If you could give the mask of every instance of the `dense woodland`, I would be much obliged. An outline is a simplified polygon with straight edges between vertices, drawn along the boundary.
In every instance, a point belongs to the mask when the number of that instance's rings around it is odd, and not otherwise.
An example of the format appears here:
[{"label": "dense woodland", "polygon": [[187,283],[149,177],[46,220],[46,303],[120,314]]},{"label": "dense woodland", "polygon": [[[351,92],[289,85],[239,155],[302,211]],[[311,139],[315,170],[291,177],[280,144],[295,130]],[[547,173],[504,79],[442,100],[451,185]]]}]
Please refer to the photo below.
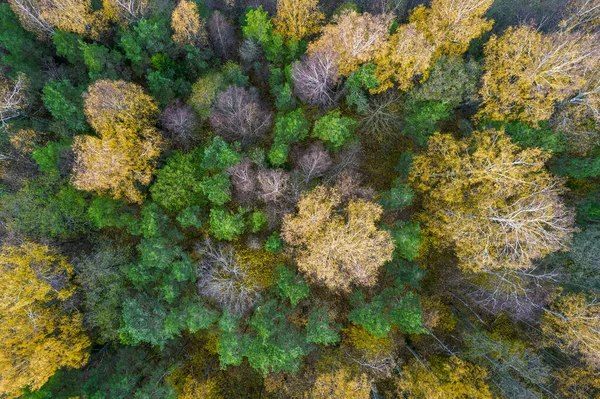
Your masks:
[{"label": "dense woodland", "polygon": [[0,398],[48,399],[385,398],[600,398],[600,0],[357,0],[9,0],[0,6]]}]

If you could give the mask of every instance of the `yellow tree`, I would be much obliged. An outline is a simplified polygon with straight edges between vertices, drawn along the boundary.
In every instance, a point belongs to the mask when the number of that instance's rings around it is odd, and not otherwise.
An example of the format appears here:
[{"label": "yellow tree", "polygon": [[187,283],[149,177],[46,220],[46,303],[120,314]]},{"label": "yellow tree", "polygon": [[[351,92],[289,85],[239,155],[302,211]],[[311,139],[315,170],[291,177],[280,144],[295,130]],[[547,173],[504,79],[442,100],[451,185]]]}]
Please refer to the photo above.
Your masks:
[{"label": "yellow tree", "polygon": [[342,197],[336,189],[318,186],[299,200],[297,214],[286,216],[283,223],[282,237],[297,250],[297,261],[299,269],[314,281],[323,284],[331,290],[348,293],[353,285],[364,286],[373,286],[376,282],[381,266],[392,258],[394,247],[389,231],[377,230],[376,222],[381,218],[382,208],[376,204],[362,200],[351,200],[343,207],[344,211],[343,215],[338,212],[338,208],[342,206]]},{"label": "yellow tree", "polygon": [[385,91],[395,85],[400,90],[406,91],[413,87],[415,81],[415,77],[420,76],[425,77],[434,60],[435,48],[427,38],[425,34],[418,30],[415,24],[411,23],[400,27],[380,49],[373,60],[376,65],[376,77],[381,82],[380,86],[372,91],[376,93]]},{"label": "yellow tree", "polygon": [[600,26],[600,0],[570,0],[567,5],[565,18],[560,22],[559,26],[564,29],[569,30],[574,30],[593,31]]},{"label": "yellow tree", "polygon": [[485,369],[462,360],[455,355],[447,359],[441,358],[434,358],[429,360],[430,369],[425,368],[424,365],[414,360],[410,361],[407,366],[403,367],[401,377],[397,385],[399,397],[411,399],[489,399],[493,397],[486,382],[488,373]]},{"label": "yellow tree", "polygon": [[4,246],[0,251],[0,334],[0,397],[18,398],[23,388],[28,387],[34,390],[40,388],[60,367],[80,367],[87,362],[90,339],[83,333],[81,315],[77,313],[67,311],[66,301],[73,295],[75,288],[69,281],[73,273],[73,268],[67,263],[66,258],[42,245],[26,242],[18,246]]},{"label": "yellow tree", "polygon": [[484,18],[485,14],[495,0],[432,0],[429,8],[422,5],[415,9],[410,17],[410,21],[416,24],[418,30],[424,33],[429,41],[435,46],[437,55],[445,54],[451,56],[460,56],[466,51],[471,40],[479,37],[492,28],[493,22]]},{"label": "yellow tree", "polygon": [[454,247],[461,269],[469,271],[480,271],[504,268],[519,269],[530,267],[532,261],[557,250],[563,249],[570,238],[574,219],[573,212],[566,208],[559,195],[565,191],[562,180],[552,177],[543,166],[550,155],[539,149],[522,149],[516,145],[501,131],[490,130],[473,133],[468,139],[456,140],[450,135],[436,134],[430,138],[427,151],[415,159],[410,179],[414,188],[424,196],[425,211],[423,215],[427,228],[443,242]]},{"label": "yellow tree", "polygon": [[276,32],[281,34],[284,39],[288,40],[293,37],[300,40],[309,35],[318,33],[321,24],[324,19],[324,15],[319,9],[318,4],[318,0],[279,0],[277,3],[277,13],[274,21]]},{"label": "yellow tree", "polygon": [[142,18],[148,16],[151,10],[150,0],[102,0],[104,16],[111,21],[126,25],[132,22],[136,22]]},{"label": "yellow tree", "polygon": [[99,137],[84,135],[75,137],[73,147],[76,157],[73,180],[74,185],[80,190],[88,190],[139,203],[143,201],[143,195],[135,184],[145,185],[149,183],[155,168],[155,161],[160,153],[162,142],[161,135],[153,126],[156,121],[157,107],[152,98],[143,92],[139,86],[121,81],[104,81],[96,81],[89,89],[85,101],[85,111],[89,123],[96,131]]},{"label": "yellow tree", "polygon": [[43,11],[41,1],[37,0],[8,0],[11,8],[19,18],[22,26],[27,30],[37,35],[38,38],[44,40],[49,40],[54,32],[54,29],[46,19],[41,16]]},{"label": "yellow tree", "polygon": [[485,47],[485,69],[480,92],[483,102],[479,116],[500,120],[517,119],[535,124],[551,117],[557,104],[579,94],[589,81],[589,72],[596,69],[600,60],[600,55],[596,36],[580,33],[558,32],[546,35],[526,26],[515,28],[510,28],[500,37],[493,36]]},{"label": "yellow tree", "polygon": [[318,374],[310,393],[312,399],[325,399],[334,398],[357,399],[370,399],[371,387],[367,375],[363,373],[354,373],[348,367],[340,366],[330,371]]},{"label": "yellow tree", "polygon": [[584,293],[568,294],[557,298],[548,309],[545,309],[542,321],[542,331],[548,336],[550,345],[556,343],[571,353],[580,353],[588,363],[594,367],[600,367],[600,303],[597,297],[587,298]]},{"label": "yellow tree", "polygon": [[108,25],[101,11],[94,11],[92,8],[91,0],[42,0],[41,5],[42,11],[40,17],[46,21],[52,26],[59,30],[71,32],[97,40],[107,29]]},{"label": "yellow tree", "polygon": [[172,39],[177,44],[183,47],[189,45],[200,47],[204,47],[208,45],[208,33],[206,29],[206,23],[204,19],[200,17],[198,7],[195,2],[188,0],[181,0],[172,13],[171,24],[173,31]]},{"label": "yellow tree", "polygon": [[341,75],[348,76],[362,64],[372,61],[377,51],[382,47],[389,36],[389,30],[393,17],[387,14],[373,15],[366,13],[360,14],[355,11],[349,10],[336,17],[332,24],[325,26],[319,39],[309,45],[308,53],[312,55],[321,52],[336,54],[337,69]]}]

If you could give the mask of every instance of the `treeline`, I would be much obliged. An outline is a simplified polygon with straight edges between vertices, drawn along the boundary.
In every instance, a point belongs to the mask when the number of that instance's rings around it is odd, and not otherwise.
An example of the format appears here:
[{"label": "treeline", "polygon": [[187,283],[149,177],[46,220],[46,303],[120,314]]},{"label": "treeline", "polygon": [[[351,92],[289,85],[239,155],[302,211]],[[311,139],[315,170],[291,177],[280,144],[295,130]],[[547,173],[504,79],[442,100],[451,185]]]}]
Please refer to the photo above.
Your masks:
[{"label": "treeline", "polygon": [[600,1],[385,0],[348,2],[308,0],[8,0],[0,9],[0,398],[518,398],[600,398]]}]

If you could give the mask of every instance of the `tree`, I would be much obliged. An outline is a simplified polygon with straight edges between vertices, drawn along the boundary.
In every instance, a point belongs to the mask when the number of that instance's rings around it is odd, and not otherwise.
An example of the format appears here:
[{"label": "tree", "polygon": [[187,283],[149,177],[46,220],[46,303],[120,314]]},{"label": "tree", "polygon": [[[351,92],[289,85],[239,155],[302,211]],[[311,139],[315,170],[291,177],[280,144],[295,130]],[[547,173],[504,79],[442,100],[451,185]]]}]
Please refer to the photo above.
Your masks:
[{"label": "tree", "polygon": [[318,5],[318,0],[282,0],[277,2],[277,13],[274,22],[276,32],[281,34],[285,41],[293,38],[300,40],[319,31],[321,22],[326,18],[320,11]]},{"label": "tree", "polygon": [[211,235],[220,240],[225,240],[230,241],[244,232],[246,225],[242,214],[238,213],[233,213],[222,207],[215,207],[210,210],[209,219],[209,231]]},{"label": "tree", "polygon": [[327,50],[315,51],[301,62],[299,61],[293,64],[292,72],[292,76],[294,83],[294,93],[303,101],[312,105],[327,106],[334,103],[334,95],[333,90],[339,77],[338,67],[336,61],[336,54],[328,49]]},{"label": "tree", "polygon": [[468,0],[457,2],[450,0],[433,0],[428,8],[422,5],[413,10],[410,19],[411,23],[415,23],[417,29],[423,32],[436,49],[436,54],[444,54],[450,56],[460,56],[466,51],[471,40],[479,37],[492,28],[493,21],[486,20],[484,16],[495,0]]},{"label": "tree", "polygon": [[202,179],[205,175],[199,168],[201,160],[201,151],[198,149],[186,154],[180,153],[176,153],[169,158],[166,165],[158,172],[155,183],[151,186],[150,190],[153,200],[170,212],[177,212],[189,207],[203,204],[206,200],[201,196],[202,192]]},{"label": "tree", "polygon": [[176,147],[188,150],[197,142],[199,138],[197,132],[199,124],[198,119],[190,106],[179,103],[174,103],[165,108],[160,118],[163,127],[167,130],[169,142]]},{"label": "tree", "polygon": [[318,374],[314,384],[310,391],[311,397],[317,399],[337,398],[360,399],[369,399],[371,396],[371,387],[367,375],[363,373],[359,374],[355,374],[352,369],[343,366]]},{"label": "tree", "polygon": [[209,20],[208,27],[209,38],[214,52],[218,57],[223,58],[230,59],[234,57],[236,48],[238,43],[234,27],[225,17],[222,13],[217,10],[212,13],[212,14]]},{"label": "tree", "polygon": [[319,39],[311,43],[308,48],[309,56],[319,52],[334,53],[336,68],[342,76],[348,76],[362,64],[371,62],[377,51],[383,46],[389,35],[389,30],[393,17],[387,14],[373,15],[367,13],[359,14],[353,10],[348,10],[334,18],[333,23],[325,26]]},{"label": "tree", "polygon": [[307,183],[311,181],[314,178],[322,176],[333,166],[333,161],[321,142],[316,142],[311,144],[308,148],[299,155],[295,163],[298,169],[303,175]]},{"label": "tree", "polygon": [[329,145],[336,151],[349,142],[352,138],[352,132],[357,123],[354,120],[346,117],[342,117],[339,110],[331,111],[316,121],[313,128],[313,132],[312,136],[320,139]]},{"label": "tree", "polygon": [[491,270],[505,267],[513,269],[529,268],[532,261],[554,251],[564,248],[573,230],[573,213],[565,207],[560,197],[564,190],[563,181],[553,177],[544,170],[544,162],[550,155],[538,149],[523,150],[511,142],[502,131],[489,130],[472,133],[471,137],[457,141],[449,135],[434,134],[429,141],[428,150],[422,155],[415,158],[410,178],[412,185],[418,193],[423,194],[427,228],[444,242],[453,246],[462,269],[472,271]]},{"label": "tree", "polygon": [[131,202],[141,202],[144,196],[134,184],[138,183],[144,185],[150,182],[154,169],[154,162],[161,150],[162,139],[154,127],[157,108],[151,97],[145,94],[139,86],[121,81],[114,82],[101,80],[90,86],[85,103],[85,109],[89,124],[96,130],[100,138],[85,135],[76,137],[73,146],[76,157],[74,169],[74,184],[78,189],[94,191],[111,195],[115,198],[124,198]]},{"label": "tree", "polygon": [[293,271],[281,265],[280,264],[277,268],[278,277],[276,283],[279,295],[283,298],[289,299],[290,302],[293,308],[303,299],[309,296],[310,290],[308,286],[302,277]]},{"label": "tree", "polygon": [[412,88],[417,77],[426,77],[427,72],[433,62],[435,53],[435,48],[427,38],[425,34],[418,29],[415,24],[408,24],[402,26],[391,36],[387,42],[383,43],[378,47],[374,57],[374,64],[376,65],[375,76],[381,84],[371,91],[377,93],[381,93],[392,87],[396,86],[400,91],[406,91]]},{"label": "tree", "polygon": [[108,27],[107,22],[101,12],[93,10],[91,1],[87,0],[54,0],[50,1],[40,1],[42,11],[40,18],[44,19],[52,26],[60,30],[75,33],[87,37],[94,40],[99,40],[105,34]]},{"label": "tree", "polygon": [[66,258],[45,246],[29,242],[25,242],[18,246],[4,245],[0,251],[0,316],[2,320],[0,327],[0,335],[2,339],[0,345],[0,395],[10,397],[20,397],[24,388],[38,389],[61,367],[81,367],[87,362],[90,339],[83,333],[81,315],[68,310],[68,301],[76,289],[69,281],[73,274],[73,267],[67,263]]},{"label": "tree", "polygon": [[39,39],[48,40],[54,32],[54,27],[44,18],[42,16],[43,9],[42,8],[41,2],[33,0],[11,0],[9,3],[14,13],[18,16],[22,26],[29,31],[35,34]]},{"label": "tree", "polygon": [[337,343],[340,339],[339,332],[341,324],[333,325],[330,314],[327,309],[321,308],[322,309],[317,309],[311,312],[308,319],[307,330],[307,342],[327,345]]},{"label": "tree", "polygon": [[274,143],[269,154],[269,159],[273,165],[278,166],[282,165],[287,159],[289,144],[303,140],[308,135],[310,128],[310,123],[306,118],[301,108],[299,108],[287,114],[281,113],[277,115],[275,122],[274,137]]},{"label": "tree", "polygon": [[151,11],[151,2],[148,0],[102,0],[103,10],[106,17],[110,20],[125,25],[141,20],[143,18],[148,17]]},{"label": "tree", "polygon": [[76,89],[69,80],[63,80],[59,81],[51,81],[44,85],[42,99],[45,106],[56,120],[64,121],[69,128],[76,131],[81,132],[86,129],[85,116],[83,113],[83,104],[81,98],[81,90]]},{"label": "tree", "polygon": [[244,144],[248,144],[266,133],[271,128],[271,113],[260,100],[258,92],[254,90],[250,90],[240,87],[232,86],[218,95],[210,115],[210,122],[216,133],[229,140],[239,140]]},{"label": "tree", "polygon": [[479,115],[489,117],[496,120],[508,120],[515,119],[536,124],[541,121],[548,120],[554,112],[555,105],[576,95],[587,83],[586,75],[598,66],[599,56],[594,37],[580,33],[557,32],[545,35],[529,27],[525,26],[518,28],[510,28],[500,37],[493,36],[485,47],[485,68],[480,92],[483,102]]},{"label": "tree", "polygon": [[441,399],[461,398],[466,399],[491,399],[492,395],[486,382],[488,371],[482,367],[472,364],[457,357],[453,356],[447,359],[439,357],[430,359],[428,363],[432,369],[426,368],[416,360],[411,360],[402,370],[401,378],[398,384],[398,395],[413,399],[422,399],[426,398]]},{"label": "tree", "polygon": [[342,199],[337,190],[319,186],[301,198],[298,204],[298,212],[294,215],[286,215],[283,222],[282,235],[286,242],[296,249],[298,268],[313,281],[324,285],[332,291],[348,293],[353,285],[372,286],[376,283],[379,270],[383,263],[390,260],[394,247],[388,232],[377,229],[376,224],[383,210],[377,205],[363,200],[352,200],[344,207],[345,215],[338,215],[333,212],[342,204]]},{"label": "tree", "polygon": [[206,21],[200,16],[197,4],[189,0],[181,0],[173,11],[171,18],[171,26],[174,32],[172,36],[173,42],[182,47],[189,45],[199,47],[206,47],[208,44],[208,33],[206,29]]},{"label": "tree", "polygon": [[555,343],[569,352],[581,354],[591,366],[596,367],[600,364],[600,305],[596,297],[589,298],[583,293],[561,295],[554,301],[549,309],[545,309],[542,324],[542,331],[548,336],[550,345]]},{"label": "tree", "polygon": [[25,89],[26,77],[19,73],[17,80],[13,82],[0,74],[0,122],[3,126],[10,120],[19,116],[24,110],[27,104],[25,94]]},{"label": "tree", "polygon": [[600,24],[600,3],[596,0],[570,0],[567,5],[564,19],[560,22],[559,26],[564,29],[569,31],[572,30],[579,30],[592,32],[597,29]]}]

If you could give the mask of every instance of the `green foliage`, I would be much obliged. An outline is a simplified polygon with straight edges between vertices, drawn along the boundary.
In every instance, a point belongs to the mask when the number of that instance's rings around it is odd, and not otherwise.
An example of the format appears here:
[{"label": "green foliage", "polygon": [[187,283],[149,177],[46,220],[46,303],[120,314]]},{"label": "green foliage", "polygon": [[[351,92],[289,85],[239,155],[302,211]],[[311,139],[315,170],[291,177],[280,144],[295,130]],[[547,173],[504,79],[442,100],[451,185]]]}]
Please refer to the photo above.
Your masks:
[{"label": "green foliage", "polygon": [[248,224],[249,228],[252,233],[256,233],[260,231],[266,226],[267,222],[267,218],[264,212],[260,211],[253,211],[249,216]]},{"label": "green foliage", "polygon": [[269,373],[278,373],[283,371],[294,373],[298,371],[302,364],[302,358],[307,354],[309,350],[302,332],[289,322],[285,315],[284,309],[280,309],[277,300],[271,300],[257,307],[249,323],[256,334],[244,336],[244,354],[247,358],[250,366],[262,372],[265,376]]},{"label": "green foliage", "polygon": [[313,128],[313,137],[319,138],[329,145],[332,149],[336,151],[350,141],[353,137],[352,131],[356,125],[356,123],[353,119],[341,116],[340,110],[334,110],[317,120]]},{"label": "green foliage", "polygon": [[200,206],[194,206],[183,209],[177,216],[176,219],[180,224],[184,228],[190,227],[201,228],[203,223],[199,215],[200,213]]},{"label": "green foliage", "polygon": [[222,74],[227,86],[232,85],[242,87],[248,86],[249,80],[248,76],[244,75],[239,65],[232,61],[228,61],[222,68]]},{"label": "green foliage", "polygon": [[346,99],[347,106],[355,106],[358,113],[365,113],[368,109],[368,99],[367,90],[374,89],[378,87],[381,83],[375,76],[375,70],[376,68],[374,64],[365,64],[351,74],[346,81],[345,87],[348,92]]},{"label": "green foliage", "polygon": [[280,113],[277,116],[274,130],[275,142],[281,142],[291,144],[302,140],[307,137],[310,129],[310,124],[301,108],[295,110],[286,114]]},{"label": "green foliage", "polygon": [[209,177],[205,177],[202,179],[201,186],[203,192],[211,203],[218,205],[222,205],[230,201],[231,197],[230,193],[231,189],[231,183],[227,175],[220,173]]},{"label": "green foliage", "polygon": [[98,196],[91,202],[87,212],[90,221],[96,228],[101,229],[108,227],[124,228],[134,223],[134,216],[129,211],[126,204],[124,202],[107,197]]},{"label": "green foliage", "polygon": [[234,315],[226,309],[221,316],[218,324],[221,331],[220,337],[217,348],[219,356],[221,369],[225,369],[230,365],[237,366],[241,364],[243,358],[244,342],[242,342],[242,338],[238,331],[240,319],[240,317]]},{"label": "green foliage", "polygon": [[236,237],[244,233],[245,223],[242,213],[232,213],[224,208],[211,208],[209,216],[209,231],[211,235],[218,239],[231,241]]},{"label": "green foliage", "polygon": [[51,178],[56,178],[60,177],[59,163],[61,158],[61,155],[70,150],[71,143],[66,141],[59,142],[49,142],[44,146],[35,148],[32,152],[32,158],[36,163],[41,171],[46,174]]},{"label": "green foliage", "polygon": [[461,57],[453,57],[441,56],[431,69],[427,79],[422,85],[414,90],[410,94],[412,100],[418,102],[446,102],[453,108],[473,97],[477,90],[479,81],[481,74],[481,67],[474,61],[466,61]]},{"label": "green foliage", "polygon": [[451,118],[451,105],[446,102],[411,102],[407,104],[405,121],[406,125],[402,131],[403,134],[409,136],[422,146],[426,145],[429,137],[440,130],[440,123]]},{"label": "green foliage", "polygon": [[592,178],[600,176],[600,156],[597,155],[583,158],[577,158],[565,156],[559,158],[551,165],[551,169],[554,174],[571,177],[577,179],[581,179]]},{"label": "green foliage", "polygon": [[275,97],[275,106],[280,111],[292,111],[296,106],[296,101],[293,95],[293,80],[291,74],[291,65],[287,65],[284,69],[278,68],[271,68],[269,78],[268,80],[271,94]]},{"label": "green foliage", "polygon": [[392,230],[392,235],[395,245],[395,255],[409,261],[414,260],[418,255],[422,244],[422,240],[419,223],[400,222],[396,222]]},{"label": "green foliage", "polygon": [[188,102],[194,109],[198,115],[203,120],[207,120],[210,114],[211,106],[213,100],[221,89],[226,86],[226,83],[222,73],[213,72],[199,78],[192,86],[191,93]]},{"label": "green foliage", "polygon": [[278,232],[275,232],[269,236],[265,243],[265,249],[270,252],[275,254],[279,253],[283,250],[284,244],[284,242]]},{"label": "green foliage", "polygon": [[389,191],[381,192],[379,198],[379,203],[386,209],[393,210],[402,209],[407,207],[413,202],[415,195],[412,189],[409,184],[403,184],[401,179],[399,178],[394,180],[394,185]]},{"label": "green foliage", "polygon": [[52,41],[56,47],[56,51],[57,55],[64,57],[72,64],[75,65],[83,63],[83,56],[82,51],[79,46],[80,36],[74,33],[69,32],[57,31],[52,36]]},{"label": "green foliage", "polygon": [[337,343],[340,339],[339,331],[342,325],[338,324],[332,326],[332,322],[326,309],[321,308],[312,311],[308,318],[307,333],[307,342],[309,342],[328,345]]},{"label": "green foliage", "polygon": [[204,150],[204,156],[201,162],[201,167],[208,170],[223,170],[238,163],[241,158],[240,154],[238,153],[239,149],[237,143],[232,146],[227,143],[219,136],[215,136],[212,141]]},{"label": "green foliage", "polygon": [[310,290],[307,284],[301,276],[293,271],[281,265],[277,269],[278,277],[276,282],[279,295],[283,298],[289,299],[293,308],[303,299],[309,296]]},{"label": "green foliage", "polygon": [[150,188],[150,192],[153,200],[169,212],[176,212],[192,206],[202,205],[204,203],[202,183],[204,176],[201,166],[204,162],[202,158],[202,150],[199,148],[189,153],[176,153],[169,157],[165,166],[159,170],[155,182]]},{"label": "green foliage", "polygon": [[350,297],[353,308],[348,317],[350,321],[362,326],[370,333],[377,337],[383,337],[387,336],[393,324],[399,328],[401,332],[408,334],[420,334],[425,332],[422,325],[422,314],[420,308],[420,297],[413,292],[404,288],[404,284],[400,278],[396,278],[392,287],[385,288],[377,295],[367,302],[362,291],[358,291]]},{"label": "green foliage", "polygon": [[52,115],[55,119],[63,122],[71,129],[80,132],[84,131],[86,128],[85,116],[83,112],[83,101],[81,96],[84,91],[74,87],[69,80],[62,80],[58,81],[52,80],[44,85],[42,99],[46,108]]},{"label": "green foliage", "polygon": [[552,130],[547,122],[541,122],[538,128],[530,126],[526,123],[518,121],[512,121],[508,122],[485,122],[483,126],[499,129],[504,129],[505,133],[509,135],[512,141],[526,148],[538,148],[555,153],[563,152],[566,146],[564,137],[559,133]]},{"label": "green foliage", "polygon": [[268,158],[271,165],[278,167],[283,165],[287,160],[288,155],[289,151],[289,145],[284,142],[275,142],[272,146],[268,154]]},{"label": "green foliage", "polygon": [[150,295],[143,293],[133,298],[126,298],[123,303],[123,316],[122,325],[119,331],[121,341],[126,344],[137,345],[143,342],[147,342],[153,345],[164,347],[167,341],[175,337],[174,333],[165,331],[165,325],[168,315],[168,311],[162,302]]},{"label": "green foliage", "polygon": [[18,18],[7,3],[2,3],[0,6],[0,47],[4,49],[0,56],[0,64],[9,67],[11,70],[9,76],[14,77],[20,72],[25,74],[27,77],[32,89],[40,89],[44,82],[42,75],[41,66],[43,64],[43,60],[49,57],[48,46],[41,45],[35,40],[35,36],[31,33],[25,30],[21,25]]},{"label": "green foliage", "polygon": [[121,70],[123,66],[123,55],[116,50],[111,50],[103,45],[89,44],[81,40],[80,39],[79,45],[83,58],[84,62],[88,69],[88,73],[91,80],[106,79],[116,80],[121,78]]},{"label": "green foliage", "polygon": [[0,204],[0,217],[9,229],[37,238],[59,238],[63,239],[78,238],[87,231],[87,207],[84,193],[78,191],[71,186],[61,181],[46,177],[27,181],[21,189],[14,193],[3,195]]}]

